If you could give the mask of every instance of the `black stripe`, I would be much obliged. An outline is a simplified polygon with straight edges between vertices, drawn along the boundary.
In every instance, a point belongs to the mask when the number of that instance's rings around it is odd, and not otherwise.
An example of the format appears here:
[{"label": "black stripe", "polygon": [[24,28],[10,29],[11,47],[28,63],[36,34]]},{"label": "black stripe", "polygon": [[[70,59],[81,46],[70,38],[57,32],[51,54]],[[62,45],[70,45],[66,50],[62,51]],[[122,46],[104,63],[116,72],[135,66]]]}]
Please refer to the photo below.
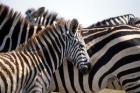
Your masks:
[{"label": "black stripe", "polygon": [[12,49],[15,49],[17,46],[17,44],[19,36],[20,28],[21,22],[22,21],[18,20],[17,24],[16,24],[12,34],[11,36],[12,40],[11,44],[12,42]]},{"label": "black stripe", "polygon": [[[55,92],[59,91],[58,84],[55,73],[54,72],[53,76],[56,88],[55,88],[54,92]],[[60,67],[61,67],[61,66],[60,65]],[[50,93],[50,92],[49,91],[49,93]]]},{"label": "black stripe", "polygon": [[[72,65],[73,64],[68,61],[67,64],[69,77],[70,79],[71,86],[74,92],[75,90],[75,93],[77,93],[77,92],[74,85],[75,81],[74,83],[74,66]],[[67,91],[67,93],[68,93],[68,92]]]},{"label": "black stripe", "polygon": [[63,64],[60,68],[59,66],[59,72],[62,83],[64,88],[66,92],[67,93],[69,93],[67,89],[65,83],[66,85],[65,81],[64,74]]},{"label": "black stripe", "polygon": [[27,29],[28,25],[25,21],[23,28],[21,36],[21,39],[20,44],[24,43],[26,40],[26,36],[28,32]]},{"label": "black stripe", "polygon": [[83,93],[86,93],[84,89],[83,76],[83,74],[79,72],[78,71],[79,75],[78,73],[79,79],[79,81],[80,87]]}]

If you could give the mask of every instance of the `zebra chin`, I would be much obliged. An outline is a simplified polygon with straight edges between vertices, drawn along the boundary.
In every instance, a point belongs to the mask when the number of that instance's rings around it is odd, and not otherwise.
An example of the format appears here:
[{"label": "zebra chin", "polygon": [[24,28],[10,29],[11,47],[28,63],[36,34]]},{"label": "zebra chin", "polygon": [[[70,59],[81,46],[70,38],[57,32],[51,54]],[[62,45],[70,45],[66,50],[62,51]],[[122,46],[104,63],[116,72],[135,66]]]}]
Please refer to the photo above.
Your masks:
[{"label": "zebra chin", "polygon": [[89,62],[85,64],[81,64],[77,65],[80,67],[78,67],[81,74],[82,73],[83,75],[86,74],[90,73],[91,69],[91,63]]}]

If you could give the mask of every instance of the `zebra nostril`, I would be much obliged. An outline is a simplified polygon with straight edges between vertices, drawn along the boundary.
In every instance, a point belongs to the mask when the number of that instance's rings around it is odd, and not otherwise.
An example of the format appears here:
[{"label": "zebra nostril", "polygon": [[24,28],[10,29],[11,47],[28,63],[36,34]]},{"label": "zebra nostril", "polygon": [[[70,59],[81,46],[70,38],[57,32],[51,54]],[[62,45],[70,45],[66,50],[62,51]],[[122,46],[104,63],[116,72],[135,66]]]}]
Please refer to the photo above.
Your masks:
[{"label": "zebra nostril", "polygon": [[81,67],[80,72],[83,74],[88,74],[91,70],[91,63],[89,63]]}]

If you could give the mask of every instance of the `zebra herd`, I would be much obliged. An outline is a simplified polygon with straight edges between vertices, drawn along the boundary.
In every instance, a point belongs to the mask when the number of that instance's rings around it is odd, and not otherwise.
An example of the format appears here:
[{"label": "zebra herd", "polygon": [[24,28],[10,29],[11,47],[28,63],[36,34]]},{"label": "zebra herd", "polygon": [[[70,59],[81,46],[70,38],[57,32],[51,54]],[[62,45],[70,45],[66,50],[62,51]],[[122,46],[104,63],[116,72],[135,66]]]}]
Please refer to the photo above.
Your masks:
[{"label": "zebra herd", "polygon": [[[128,14],[116,17],[113,17],[91,25],[85,28],[79,26],[78,20],[74,19],[70,21],[64,19],[57,16],[57,13],[47,11],[42,7],[36,11],[33,9],[31,9],[26,12],[27,16],[25,19],[22,15],[2,3],[0,6],[0,52],[1,50],[0,59],[0,93],[49,93],[55,91],[55,92],[70,93],[94,93],[104,88],[118,89],[122,89],[129,93],[140,93],[140,76],[139,72],[140,66],[140,30],[139,26],[140,22],[140,19],[132,14]],[[91,61],[91,63],[88,62]]]}]

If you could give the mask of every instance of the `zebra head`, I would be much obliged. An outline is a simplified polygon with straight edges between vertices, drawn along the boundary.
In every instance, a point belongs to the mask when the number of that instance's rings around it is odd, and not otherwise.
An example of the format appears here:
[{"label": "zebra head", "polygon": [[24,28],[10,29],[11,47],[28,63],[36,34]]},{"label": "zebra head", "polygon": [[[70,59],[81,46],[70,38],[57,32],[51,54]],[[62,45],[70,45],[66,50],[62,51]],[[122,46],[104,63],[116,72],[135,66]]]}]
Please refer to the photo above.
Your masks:
[{"label": "zebra head", "polygon": [[76,30],[78,29],[78,21],[75,19],[74,19],[70,22],[69,27],[64,35],[66,43],[65,44],[66,48],[65,46],[65,51],[64,51],[66,59],[72,62],[74,62],[74,65],[76,65],[78,69],[79,69],[81,73],[85,74],[89,72],[91,67],[91,63],[89,63],[89,57],[86,50],[84,41],[81,35],[80,31]]}]

